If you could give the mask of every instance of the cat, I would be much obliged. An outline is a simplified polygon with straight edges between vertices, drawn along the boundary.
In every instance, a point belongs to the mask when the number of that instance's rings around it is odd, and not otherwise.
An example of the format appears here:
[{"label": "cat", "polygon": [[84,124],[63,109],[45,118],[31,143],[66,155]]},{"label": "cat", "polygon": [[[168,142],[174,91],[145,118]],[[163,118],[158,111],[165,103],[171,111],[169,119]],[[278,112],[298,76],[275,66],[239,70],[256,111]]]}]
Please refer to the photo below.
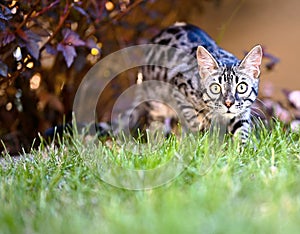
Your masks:
[{"label": "cat", "polygon": [[[259,85],[260,69],[263,54],[261,46],[257,45],[241,60],[237,59],[234,55],[219,47],[213,39],[201,29],[193,25],[185,23],[177,23],[163,30],[150,41],[154,44],[163,46],[158,49],[155,47],[147,52],[146,61],[150,64],[155,64],[155,61],[167,61],[172,64],[177,64],[171,69],[161,66],[150,65],[142,67],[138,75],[138,83],[145,84],[137,94],[131,109],[126,111],[115,125],[114,132],[124,131],[124,123],[120,124],[125,118],[131,130],[135,126],[141,126],[139,123],[141,119],[146,119],[145,123],[150,125],[154,122],[163,123],[166,134],[172,130],[171,122],[180,120],[185,130],[198,131],[206,131],[210,129],[213,122],[225,126],[227,131],[240,139],[242,143],[246,143],[251,129],[251,106],[257,98]],[[155,82],[148,81],[159,81],[163,84]]]},{"label": "cat", "polygon": [[[251,128],[251,107],[258,95],[260,68],[263,54],[261,46],[257,45],[250,50],[241,61],[232,54],[219,47],[209,35],[199,28],[193,25],[185,23],[177,23],[164,29],[149,42],[153,45],[147,52],[145,60],[147,64],[139,70],[137,82],[140,87],[137,92],[131,108],[121,114],[119,118],[112,120],[110,124],[104,123],[95,124],[100,135],[107,135],[108,131],[112,135],[128,133],[132,130],[139,128],[155,126],[155,129],[162,129],[167,136],[172,130],[172,123],[180,122],[183,130],[192,132],[207,131],[215,124],[224,127],[228,133],[238,137],[243,144],[247,142]],[[171,66],[160,66],[166,64]]]}]

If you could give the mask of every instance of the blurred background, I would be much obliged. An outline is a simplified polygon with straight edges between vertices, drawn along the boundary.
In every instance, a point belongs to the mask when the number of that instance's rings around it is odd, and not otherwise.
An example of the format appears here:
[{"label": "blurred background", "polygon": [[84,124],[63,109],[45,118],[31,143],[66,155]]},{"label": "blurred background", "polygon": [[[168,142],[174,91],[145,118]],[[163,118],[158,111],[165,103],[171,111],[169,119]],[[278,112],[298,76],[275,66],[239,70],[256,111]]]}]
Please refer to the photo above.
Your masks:
[{"label": "blurred background", "polygon": [[[24,149],[26,151],[38,144],[38,133],[43,135],[46,129],[71,120],[73,99],[79,84],[86,73],[95,63],[108,54],[127,46],[145,43],[162,28],[170,25],[177,21],[185,21],[199,26],[215,39],[220,46],[233,53],[240,58],[256,44],[262,44],[265,56],[261,79],[261,99],[265,98],[270,114],[274,114],[284,121],[289,122],[298,118],[297,102],[298,92],[290,99],[290,91],[300,89],[300,79],[297,74],[300,49],[300,31],[298,27],[300,20],[300,2],[296,0],[188,0],[184,1],[176,0],[98,0],[82,1],[76,0],[54,1],[42,0],[26,1],[1,1],[0,6],[0,135],[1,139],[0,150],[6,150],[15,155]],[[130,71],[117,78],[107,87],[98,104],[99,121],[108,121],[114,101],[122,91],[135,82],[135,71]]]},{"label": "blurred background", "polygon": [[244,50],[249,50],[254,44],[261,44],[269,54],[270,53],[281,60],[275,67],[273,71],[269,73],[264,72],[261,80],[263,85],[270,82],[274,87],[276,94],[281,99],[286,98],[281,91],[284,88],[292,90],[295,89],[300,89],[300,78],[297,74],[298,61],[297,57],[300,52],[300,2],[296,0],[290,0],[286,1],[278,0],[246,0],[242,1],[234,0],[225,0],[220,2],[220,7],[216,8],[212,2],[205,1],[203,4],[205,11],[200,15],[193,14],[191,17],[192,22],[199,25],[204,29],[209,32],[212,37],[218,39],[221,46],[232,52],[241,59],[243,55]]}]

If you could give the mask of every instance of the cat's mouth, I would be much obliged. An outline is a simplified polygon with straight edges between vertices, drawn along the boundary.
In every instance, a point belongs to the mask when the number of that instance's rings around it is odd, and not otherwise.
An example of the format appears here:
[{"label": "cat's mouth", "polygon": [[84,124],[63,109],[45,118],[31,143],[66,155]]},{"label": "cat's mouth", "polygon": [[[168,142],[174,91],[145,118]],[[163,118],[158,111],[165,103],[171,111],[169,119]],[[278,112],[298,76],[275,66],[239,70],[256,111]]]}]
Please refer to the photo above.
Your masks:
[{"label": "cat's mouth", "polygon": [[222,117],[226,119],[231,119],[235,117],[236,117],[237,113],[235,113],[232,111],[228,109],[227,110],[219,111],[215,112],[216,115],[220,117]]},{"label": "cat's mouth", "polygon": [[225,118],[231,119],[237,115],[231,112],[228,112],[224,114]]},{"label": "cat's mouth", "polygon": [[231,119],[235,117],[237,115],[228,109],[224,114],[223,114],[226,119]]},{"label": "cat's mouth", "polygon": [[224,107],[224,106],[220,108],[217,108],[215,114],[220,117],[222,117],[226,119],[231,119],[235,117],[239,114],[235,108],[228,107]]}]

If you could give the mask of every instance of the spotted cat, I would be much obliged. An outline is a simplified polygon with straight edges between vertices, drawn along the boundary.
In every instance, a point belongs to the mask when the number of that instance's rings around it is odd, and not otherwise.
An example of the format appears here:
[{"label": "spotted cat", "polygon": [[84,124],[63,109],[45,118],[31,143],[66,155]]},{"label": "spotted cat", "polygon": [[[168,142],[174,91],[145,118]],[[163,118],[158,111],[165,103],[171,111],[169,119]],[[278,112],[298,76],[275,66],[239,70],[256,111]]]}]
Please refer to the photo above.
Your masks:
[{"label": "spotted cat", "polygon": [[[135,102],[140,105],[133,104],[133,108],[127,111],[123,116],[127,116],[131,127],[135,126],[142,118],[146,118],[148,124],[157,121],[163,123],[167,132],[171,130],[171,121],[180,119],[186,130],[197,131],[204,131],[210,128],[214,119],[226,127],[227,131],[239,137],[242,143],[246,143],[251,127],[251,106],[256,99],[258,94],[260,67],[263,54],[261,46],[257,45],[241,60],[218,46],[215,41],[202,30],[196,26],[184,23],[177,23],[161,31],[150,42],[161,47],[148,50],[146,60],[149,65],[142,67],[138,77],[138,82],[144,84],[141,91],[137,93]],[[152,64],[165,60],[173,66],[168,68]],[[160,85],[149,81],[159,81],[166,85]]]}]

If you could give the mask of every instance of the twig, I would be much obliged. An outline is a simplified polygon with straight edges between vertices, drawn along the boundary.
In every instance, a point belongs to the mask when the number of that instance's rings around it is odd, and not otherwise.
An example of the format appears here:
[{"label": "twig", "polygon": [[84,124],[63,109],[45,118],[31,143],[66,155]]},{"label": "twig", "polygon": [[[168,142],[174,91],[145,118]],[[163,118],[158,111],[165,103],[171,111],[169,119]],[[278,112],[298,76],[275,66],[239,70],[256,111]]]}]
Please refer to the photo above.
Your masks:
[{"label": "twig", "polygon": [[122,11],[118,14],[112,17],[110,20],[115,21],[119,20],[120,19],[125,15],[131,11],[131,10],[139,5],[144,2],[146,2],[146,0],[138,0],[136,1],[129,6],[127,7],[125,11]]},{"label": "twig", "polygon": [[60,0],[57,0],[53,2],[48,6],[44,8],[40,11],[35,13],[33,17],[31,18],[35,18],[43,14],[53,8],[58,4],[59,4]]},{"label": "twig", "polygon": [[[125,11],[120,12],[119,14],[115,15],[114,16],[110,18],[101,25],[99,23],[98,28],[100,28],[99,32],[106,30],[106,27],[112,23],[114,23],[119,20],[124,16],[130,12],[133,9],[142,3],[148,1],[146,0],[137,0],[128,7],[127,7]],[[96,32],[96,28],[94,28],[90,33],[86,35],[86,38],[88,38]]]},{"label": "twig", "polygon": [[221,29],[216,41],[218,45],[220,43],[222,39],[229,24],[231,23],[235,16],[238,12],[242,6],[244,4],[245,0],[240,0],[239,4],[237,5],[228,19],[221,27]]},{"label": "twig", "polygon": [[40,53],[45,49],[47,44],[50,43],[59,32],[63,25],[65,21],[69,15],[71,8],[69,4],[66,4],[64,11],[64,15],[61,16],[59,22],[58,26],[56,28],[49,38],[48,39],[43,45],[40,49]]},{"label": "twig", "polygon": [[16,31],[20,30],[28,21],[29,20],[31,19],[31,16],[35,10],[36,6],[40,3],[40,0],[38,0],[32,7],[30,12],[24,17],[24,19],[17,28]]}]

